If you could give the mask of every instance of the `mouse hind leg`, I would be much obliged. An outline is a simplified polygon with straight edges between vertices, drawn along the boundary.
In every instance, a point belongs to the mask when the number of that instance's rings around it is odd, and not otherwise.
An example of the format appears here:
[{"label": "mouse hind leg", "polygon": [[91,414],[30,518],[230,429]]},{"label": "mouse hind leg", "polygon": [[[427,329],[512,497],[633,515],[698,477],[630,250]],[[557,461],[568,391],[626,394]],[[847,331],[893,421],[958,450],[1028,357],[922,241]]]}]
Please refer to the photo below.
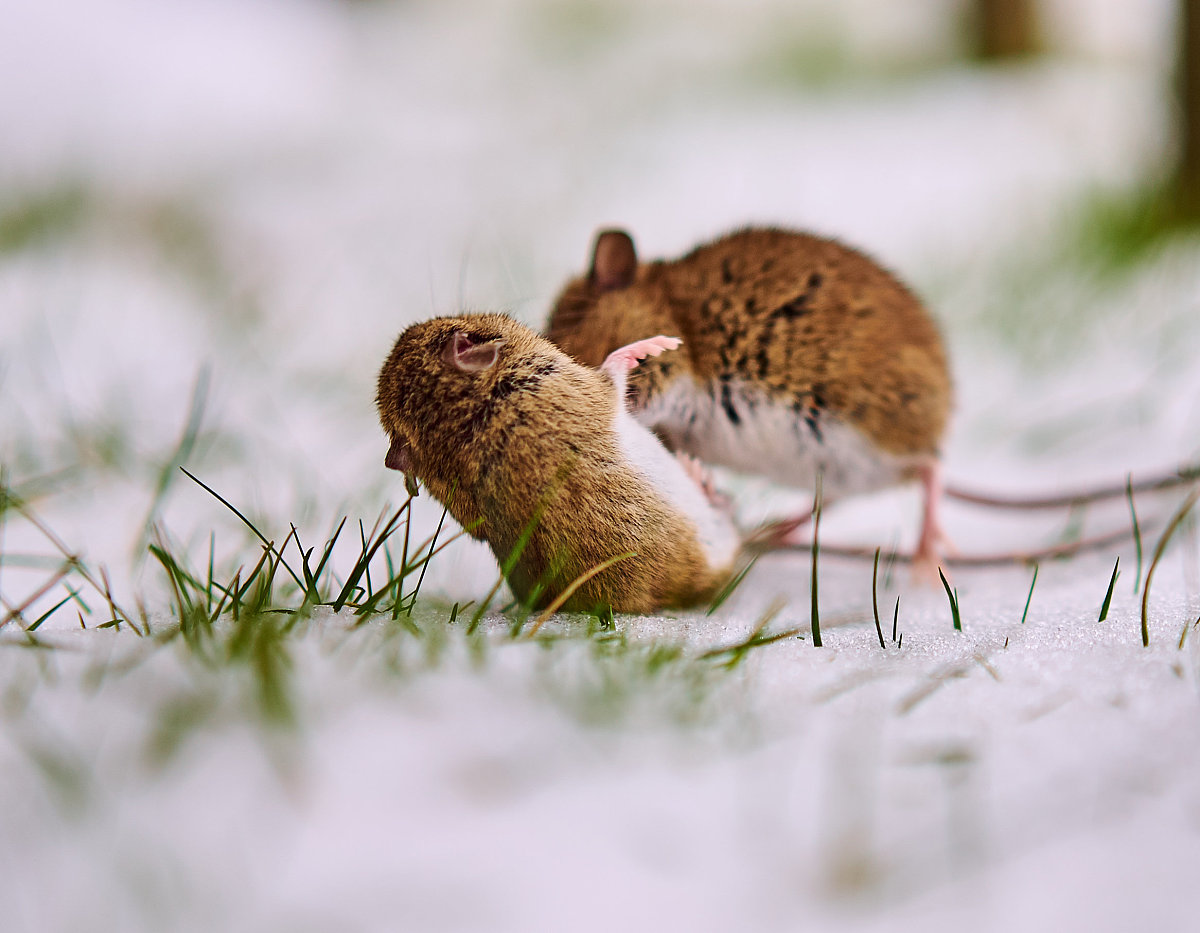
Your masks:
[{"label": "mouse hind leg", "polygon": [[940,522],[940,508],[943,495],[943,487],[940,461],[934,457],[917,466],[917,476],[922,486],[923,502],[921,529],[916,550],[913,557],[913,573],[917,579],[936,584],[940,581],[939,572],[943,549],[947,547],[954,552]]}]

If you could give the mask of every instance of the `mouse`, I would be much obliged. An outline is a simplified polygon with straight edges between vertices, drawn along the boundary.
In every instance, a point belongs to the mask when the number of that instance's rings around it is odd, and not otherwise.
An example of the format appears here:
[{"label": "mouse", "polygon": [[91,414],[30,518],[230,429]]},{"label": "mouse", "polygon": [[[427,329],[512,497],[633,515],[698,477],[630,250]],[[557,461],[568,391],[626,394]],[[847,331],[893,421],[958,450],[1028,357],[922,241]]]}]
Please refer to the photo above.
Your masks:
[{"label": "mouse", "polygon": [[[922,484],[924,503],[915,560],[931,568],[938,563],[943,535],[940,522],[941,446],[952,407],[953,391],[947,355],[938,326],[912,290],[868,255],[833,239],[777,227],[746,227],[705,243],[678,258],[642,261],[627,230],[606,228],[596,235],[587,272],[569,280],[554,302],[544,336],[579,362],[595,366],[616,348],[661,331],[680,335],[682,350],[648,361],[629,377],[628,403],[637,421],[655,433],[670,450],[685,453],[701,461],[799,488],[819,489],[826,502],[911,481]],[[781,543],[809,518],[809,513],[771,526],[769,539]]]},{"label": "mouse", "polygon": [[596,366],[582,364],[531,329],[502,313],[474,313],[436,318],[411,325],[400,334],[379,373],[376,402],[381,425],[389,443],[384,465],[404,473],[411,492],[418,481],[471,536],[489,545],[517,599],[538,609],[569,593],[564,610],[642,613],[693,606],[711,599],[731,577],[740,542],[730,517],[709,498],[694,472],[631,414],[626,377],[644,360],[676,351],[678,338],[649,334],[602,354]]}]

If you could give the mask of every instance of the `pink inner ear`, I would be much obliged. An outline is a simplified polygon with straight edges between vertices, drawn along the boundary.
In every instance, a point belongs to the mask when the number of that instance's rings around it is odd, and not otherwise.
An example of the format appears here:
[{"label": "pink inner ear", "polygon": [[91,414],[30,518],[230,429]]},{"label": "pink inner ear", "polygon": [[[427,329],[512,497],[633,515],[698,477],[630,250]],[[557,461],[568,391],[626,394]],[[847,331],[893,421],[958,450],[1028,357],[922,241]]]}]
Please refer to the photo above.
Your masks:
[{"label": "pink inner ear", "polygon": [[495,365],[498,359],[499,351],[505,342],[501,337],[479,344],[474,343],[468,334],[461,332],[455,332],[443,351],[443,358],[446,363],[464,372],[475,372],[485,370]]}]

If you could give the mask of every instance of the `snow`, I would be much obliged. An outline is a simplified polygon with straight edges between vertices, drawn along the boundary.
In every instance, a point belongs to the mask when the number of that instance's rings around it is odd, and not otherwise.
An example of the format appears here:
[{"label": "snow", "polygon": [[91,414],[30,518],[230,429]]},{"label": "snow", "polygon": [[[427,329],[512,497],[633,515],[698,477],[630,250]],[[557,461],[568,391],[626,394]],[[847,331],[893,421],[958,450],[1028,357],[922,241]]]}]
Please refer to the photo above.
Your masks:
[{"label": "snow", "polygon": [[[1058,242],[1065,216],[1091,194],[1126,187],[1155,169],[1171,146],[1161,88],[1172,9],[1163,1],[1055,0],[1048,21],[1069,54],[1025,68],[976,73],[953,61],[952,2],[780,3],[316,2],[6,0],[0,10],[0,212],[37,194],[77,194],[75,219],[0,255],[0,460],[16,483],[71,467],[33,506],[88,562],[109,566],[118,595],[144,594],[155,624],[167,625],[168,589],[140,546],[149,513],[196,563],[247,554],[245,533],[221,505],[181,477],[156,506],[154,486],[177,446],[197,386],[209,386],[190,468],[281,538],[294,520],[308,547],[344,513],[369,522],[402,491],[386,470],[371,401],[376,370],[393,336],[409,321],[460,308],[508,308],[535,325],[601,225],[627,224],[645,255],[669,255],[753,220],[811,227],[867,248],[928,294],[952,345],[959,402],[946,457],[950,479],[1012,492],[1111,479],[1196,458],[1200,421],[1197,244],[1178,239],[1123,277],[1092,270]],[[886,636],[897,594],[902,646],[879,647],[871,620],[869,565],[826,558],[820,576],[825,648],[795,637],[755,651],[725,678],[683,664],[649,678],[578,645],[510,644],[492,619],[485,663],[475,661],[458,627],[430,657],[377,622],[359,630],[324,612],[294,642],[295,729],[261,722],[247,667],[206,667],[181,649],[79,624],[65,609],[38,632],[57,651],[22,647],[10,624],[0,656],[0,889],[7,929],[605,929],[1056,930],[1191,929],[1200,860],[1200,628],[1200,569],[1192,527],[1185,526],[1153,579],[1150,648],[1141,646],[1133,548],[1125,547],[1110,617],[1096,621],[1117,550],[1041,567],[1024,624],[1029,568],[956,573],[965,631],[952,632],[945,595],[896,574],[880,595]],[[691,653],[735,643],[780,599],[772,630],[808,627],[808,560],[765,557],[719,613],[617,620],[635,644],[682,644]],[[826,515],[825,540],[885,544],[915,537],[918,501],[913,490],[864,497]],[[964,553],[1055,540],[1065,516],[997,516],[950,506],[949,531]],[[448,601],[482,598],[497,574],[487,549],[463,541],[432,564],[425,586]],[[770,71],[794,29],[799,49],[835,45],[833,75],[805,84]],[[747,516],[805,506],[804,497],[733,479]],[[42,535],[10,513],[2,529],[4,553],[47,553]],[[1178,497],[1138,497],[1149,552]],[[19,599],[46,575],[5,560],[0,595]],[[1121,501],[1087,515],[1088,531],[1125,527]],[[441,509],[421,498],[415,520],[431,530]],[[191,732],[170,715],[202,717]]]}]

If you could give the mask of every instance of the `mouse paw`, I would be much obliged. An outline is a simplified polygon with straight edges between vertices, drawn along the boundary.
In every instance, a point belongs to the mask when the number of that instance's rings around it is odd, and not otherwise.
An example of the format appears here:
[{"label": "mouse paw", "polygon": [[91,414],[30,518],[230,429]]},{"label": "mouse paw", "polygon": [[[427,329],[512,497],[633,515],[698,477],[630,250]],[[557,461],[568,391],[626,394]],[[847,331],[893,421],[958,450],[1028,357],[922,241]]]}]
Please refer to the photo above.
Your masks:
[{"label": "mouse paw", "polygon": [[729,512],[732,507],[732,500],[729,496],[717,489],[714,481],[712,472],[698,459],[682,452],[676,452],[675,457],[689,477],[698,485],[711,505],[722,511]]},{"label": "mouse paw", "polygon": [[943,566],[940,553],[924,554],[918,552],[914,556],[911,563],[911,579],[914,585],[935,590],[942,590],[941,575],[944,574],[953,588],[953,578],[951,573]]},{"label": "mouse paw", "polygon": [[953,585],[953,578],[944,561],[945,556],[956,556],[960,552],[938,526],[922,534],[911,564],[913,582],[937,589],[942,589],[941,574]]},{"label": "mouse paw", "polygon": [[658,335],[654,337],[641,340],[625,345],[610,353],[601,366],[602,370],[615,374],[619,373],[623,374],[637,367],[640,361],[649,356],[657,356],[665,350],[675,349],[682,343],[679,338]]},{"label": "mouse paw", "polygon": [[756,549],[767,550],[806,546],[809,540],[795,533],[811,521],[813,513],[804,513],[791,518],[767,522],[752,531],[746,538],[746,544]]}]

